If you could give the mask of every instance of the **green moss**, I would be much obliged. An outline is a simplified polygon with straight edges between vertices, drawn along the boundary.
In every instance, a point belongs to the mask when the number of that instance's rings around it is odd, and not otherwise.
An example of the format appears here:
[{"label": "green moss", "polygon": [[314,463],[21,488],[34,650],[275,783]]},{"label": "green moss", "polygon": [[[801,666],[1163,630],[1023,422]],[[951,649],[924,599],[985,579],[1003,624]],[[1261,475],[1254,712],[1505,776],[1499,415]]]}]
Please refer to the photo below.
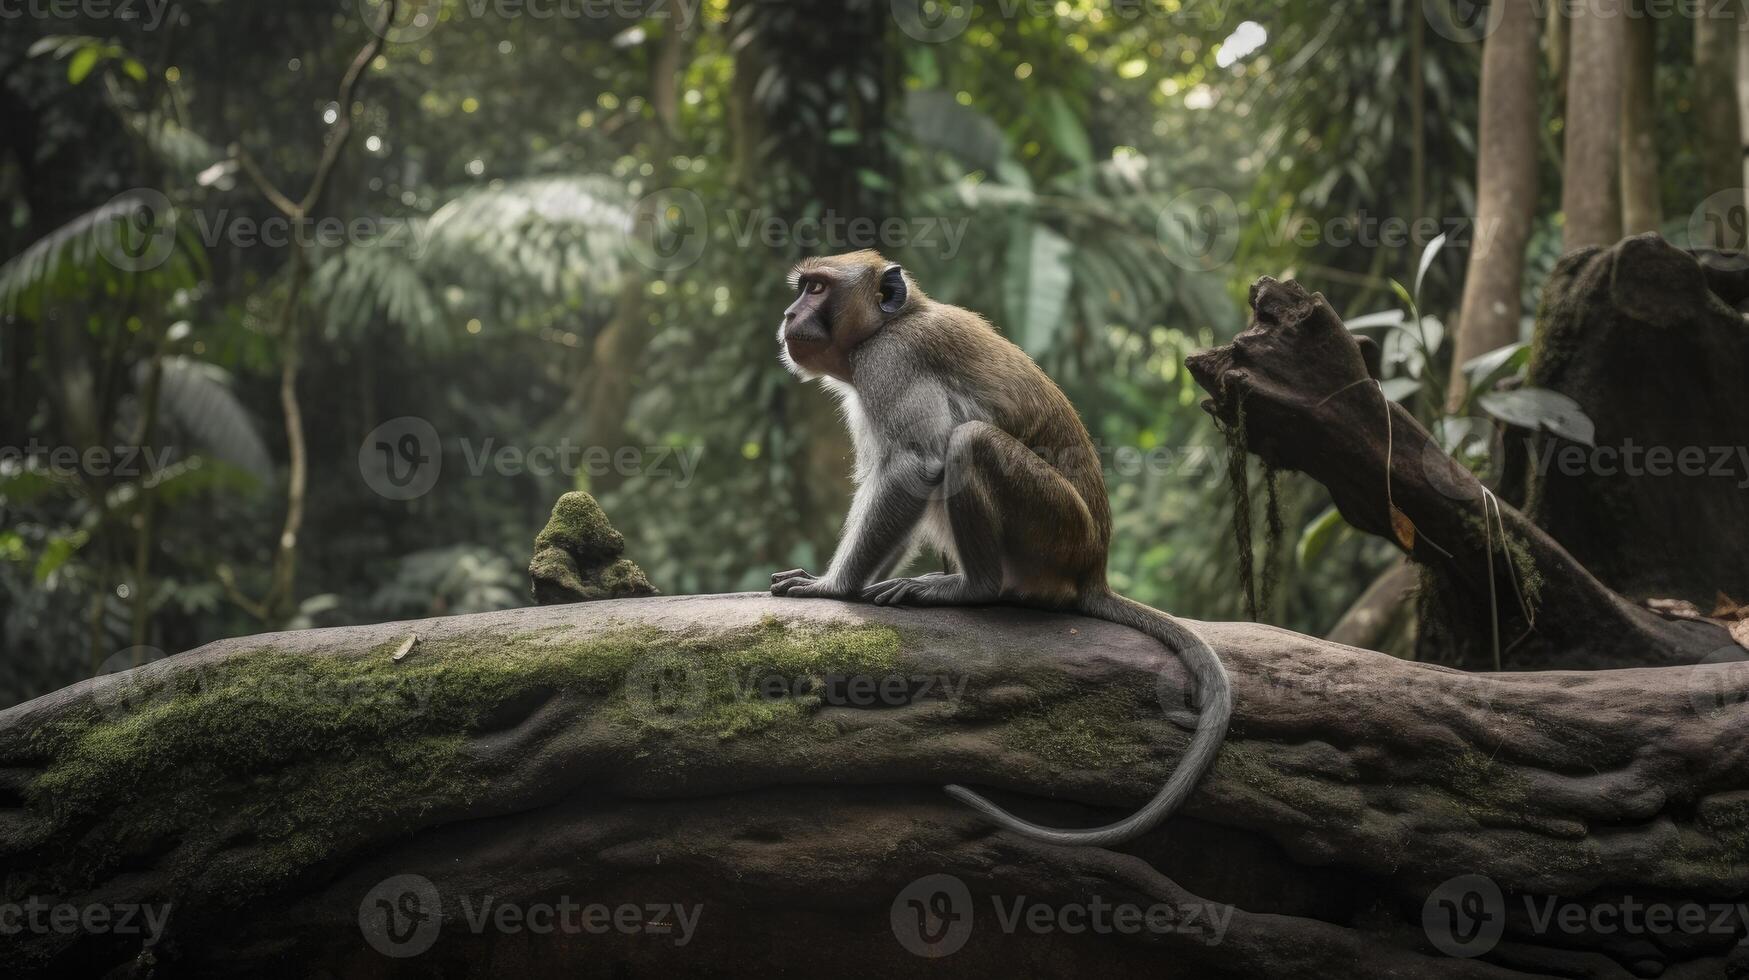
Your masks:
[{"label": "green moss", "polygon": [[[1104,769],[1140,763],[1149,758],[1155,739],[1139,722],[1150,708],[1134,692],[1120,689],[1074,696],[1050,704],[1044,711],[1015,718],[1007,728],[1005,737],[1012,745],[1052,763],[1071,768]],[[1151,707],[1153,714],[1158,715],[1158,706]]]},{"label": "green moss", "polygon": [[1517,819],[1530,801],[1530,784],[1528,778],[1512,767],[1496,763],[1494,759],[1472,749],[1466,748],[1442,763],[1447,785],[1458,795],[1460,803],[1472,818],[1482,822],[1491,822],[1503,819]]},{"label": "green moss", "polygon": [[1326,814],[1335,811],[1347,813],[1354,809],[1353,801],[1347,798],[1359,796],[1358,788],[1299,774],[1280,767],[1276,748],[1266,743],[1231,740],[1222,746],[1215,764],[1215,772],[1220,778],[1238,781],[1303,813]]},{"label": "green moss", "polygon": [[[29,788],[30,808],[48,819],[31,841],[6,840],[7,863],[36,865],[8,878],[7,893],[80,888],[134,859],[176,848],[167,865],[183,884],[195,879],[217,897],[236,900],[252,895],[381,834],[383,825],[414,826],[434,810],[465,806],[480,799],[489,786],[471,751],[471,740],[490,728],[514,723],[552,692],[580,694],[581,713],[607,720],[635,740],[655,735],[715,740],[755,736],[828,739],[834,730],[813,720],[817,697],[763,697],[746,683],[764,672],[801,679],[830,672],[882,673],[897,669],[901,641],[895,630],[877,627],[790,628],[771,621],[750,629],[693,636],[636,628],[577,639],[550,631],[513,637],[468,636],[424,641],[402,662],[391,661],[394,640],[356,656],[295,654],[265,648],[174,674],[168,681],[115,689],[110,700],[40,731],[33,746],[50,762]],[[683,679],[688,697],[677,702],[660,689],[663,679]]]},{"label": "green moss", "polygon": [[601,572],[600,579],[600,587],[606,592],[612,595],[648,595],[654,591],[642,569],[637,565],[628,559],[621,559]]},{"label": "green moss", "polygon": [[1722,862],[1728,868],[1749,862],[1749,793],[1735,792],[1716,796],[1703,800],[1697,810],[1697,825],[1704,832],[1711,835],[1723,848]]},{"label": "green moss", "polygon": [[575,491],[562,495],[555,505],[548,523],[536,538],[535,547],[536,552],[549,546],[558,547],[573,554],[581,562],[604,563],[620,556],[624,550],[624,539],[610,524],[603,510],[592,496],[585,492]]},{"label": "green moss", "polygon": [[623,557],[624,541],[620,534],[612,528],[599,504],[587,493],[573,492],[563,495],[555,505],[550,520],[537,537],[529,569],[533,596],[540,605],[653,595],[657,593],[639,566]]}]

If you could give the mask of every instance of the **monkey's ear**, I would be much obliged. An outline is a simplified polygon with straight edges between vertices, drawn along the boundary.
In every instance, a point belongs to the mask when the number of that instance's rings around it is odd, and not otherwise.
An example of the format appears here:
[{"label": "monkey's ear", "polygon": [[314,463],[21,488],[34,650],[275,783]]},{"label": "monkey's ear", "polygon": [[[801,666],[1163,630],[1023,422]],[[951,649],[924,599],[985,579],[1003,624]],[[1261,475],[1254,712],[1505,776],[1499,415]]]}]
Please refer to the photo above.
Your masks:
[{"label": "monkey's ear", "polygon": [[887,267],[881,274],[880,287],[880,309],[889,315],[898,312],[905,304],[908,298],[908,289],[902,267],[896,263]]}]

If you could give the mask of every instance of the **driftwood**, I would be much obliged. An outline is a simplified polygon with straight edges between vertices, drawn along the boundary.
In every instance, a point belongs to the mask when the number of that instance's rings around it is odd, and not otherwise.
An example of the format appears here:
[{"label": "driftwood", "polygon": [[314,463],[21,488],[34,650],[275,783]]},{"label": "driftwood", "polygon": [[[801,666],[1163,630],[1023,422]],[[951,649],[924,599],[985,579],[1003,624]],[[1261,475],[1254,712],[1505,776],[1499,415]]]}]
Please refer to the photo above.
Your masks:
[{"label": "driftwood", "polygon": [[1204,406],[1226,427],[1244,424],[1248,449],[1276,467],[1305,473],[1327,488],[1344,519],[1357,528],[1393,541],[1434,576],[1428,590],[1440,608],[1423,611],[1420,648],[1449,663],[1470,667],[1491,666],[1494,630],[1498,627],[1505,666],[1514,668],[1692,664],[1737,648],[1725,629],[1707,623],[1667,620],[1608,588],[1551,536],[1504,501],[1491,500],[1475,477],[1454,461],[1406,410],[1382,397],[1360,344],[1321,295],[1265,276],[1251,289],[1252,323],[1232,343],[1189,357],[1190,372],[1211,395]]},{"label": "driftwood", "polygon": [[[1237,705],[1230,741],[1185,813],[1123,851],[1046,848],[994,829],[940,792],[952,780],[989,789],[1019,811],[1059,825],[1094,824],[1139,805],[1176,761],[1188,734],[1167,718],[1186,702],[1181,665],[1142,635],[1097,621],[1019,610],[910,610],[744,595],[632,599],[228,640],[0,711],[0,840],[8,904],[170,908],[160,941],[114,932],[27,930],[2,944],[8,974],[134,972],[328,975],[761,973],[892,975],[928,967],[911,949],[943,954],[955,973],[1141,971],[1203,976],[1719,976],[1743,963],[1741,901],[1749,877],[1749,663],[1568,673],[1464,674],[1244,623],[1202,626],[1232,673]],[[564,902],[638,907],[605,933],[545,934],[509,915]],[[1147,911],[1156,928],[1066,931],[1033,923],[1122,922],[1117,906]],[[1689,925],[1652,932],[1610,916],[1651,905]],[[689,927],[647,928],[658,903],[676,903]],[[1043,917],[1003,927],[1017,900]]]}]

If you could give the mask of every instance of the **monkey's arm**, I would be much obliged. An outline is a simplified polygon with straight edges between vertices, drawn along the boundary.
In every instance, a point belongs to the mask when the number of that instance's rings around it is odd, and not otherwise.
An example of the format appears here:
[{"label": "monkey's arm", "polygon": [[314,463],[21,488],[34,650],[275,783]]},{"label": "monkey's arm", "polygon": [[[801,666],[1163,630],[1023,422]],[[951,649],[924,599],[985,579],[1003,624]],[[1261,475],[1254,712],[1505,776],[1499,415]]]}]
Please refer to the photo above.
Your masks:
[{"label": "monkey's arm", "polygon": [[857,467],[862,476],[828,573],[818,579],[800,569],[773,575],[773,595],[864,599],[864,590],[904,557],[929,503],[943,481],[947,447],[955,419],[946,389],[927,381],[927,370],[890,355],[892,348],[873,347],[857,370],[868,379],[856,388],[852,414],[867,420],[857,435]]},{"label": "monkey's arm", "polygon": [[939,457],[904,450],[885,462],[858,488],[827,575],[816,578],[799,569],[773,575],[772,594],[787,596],[860,599],[864,589],[906,549],[934,490],[941,483],[943,464]]}]

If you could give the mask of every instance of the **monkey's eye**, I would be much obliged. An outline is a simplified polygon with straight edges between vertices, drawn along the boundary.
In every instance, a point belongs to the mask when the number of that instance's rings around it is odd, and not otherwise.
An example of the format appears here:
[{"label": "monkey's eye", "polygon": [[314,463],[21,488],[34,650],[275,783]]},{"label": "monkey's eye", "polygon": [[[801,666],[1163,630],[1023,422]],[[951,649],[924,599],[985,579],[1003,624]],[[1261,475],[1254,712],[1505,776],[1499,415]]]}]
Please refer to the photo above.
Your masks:
[{"label": "monkey's eye", "polygon": [[820,281],[816,280],[809,282],[806,286],[806,292],[811,295],[818,295],[823,294],[826,290],[825,284]]}]

